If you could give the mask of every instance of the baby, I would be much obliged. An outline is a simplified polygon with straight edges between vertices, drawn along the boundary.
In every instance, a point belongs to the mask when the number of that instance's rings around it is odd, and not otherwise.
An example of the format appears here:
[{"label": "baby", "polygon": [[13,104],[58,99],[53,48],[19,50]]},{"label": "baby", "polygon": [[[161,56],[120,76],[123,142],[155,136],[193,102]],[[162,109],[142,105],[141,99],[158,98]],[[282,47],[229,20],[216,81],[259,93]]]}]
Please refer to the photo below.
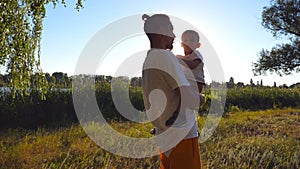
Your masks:
[{"label": "baby", "polygon": [[[196,31],[190,30],[184,31],[181,38],[182,42],[181,44],[184,49],[185,56],[177,55],[178,58],[180,58],[180,62],[187,79],[190,81],[193,81],[197,83],[197,88],[198,86],[199,93],[201,93],[205,84],[204,75],[204,67],[203,58],[201,54],[195,49],[200,48],[201,45],[199,41],[200,40],[199,35]],[[193,74],[187,73],[191,70]]]}]

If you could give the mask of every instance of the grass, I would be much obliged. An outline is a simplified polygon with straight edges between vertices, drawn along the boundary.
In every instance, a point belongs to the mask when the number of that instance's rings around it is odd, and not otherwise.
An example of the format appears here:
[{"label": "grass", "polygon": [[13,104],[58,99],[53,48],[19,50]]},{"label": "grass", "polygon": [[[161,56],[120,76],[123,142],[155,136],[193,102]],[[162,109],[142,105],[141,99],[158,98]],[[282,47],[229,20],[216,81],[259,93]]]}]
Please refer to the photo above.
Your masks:
[{"label": "grass", "polygon": [[[231,113],[222,119],[217,129],[212,136],[205,142],[200,145],[202,164],[204,168],[300,168],[300,110],[294,109],[284,109],[282,110],[273,110],[250,112],[239,112]],[[160,162],[158,156],[149,158],[137,159],[126,158],[111,154],[97,146],[85,133],[79,125],[74,125],[68,128],[50,129],[46,129],[42,128],[35,130],[14,129],[0,132],[0,169],[21,168],[105,168],[109,169],[113,168],[117,169],[122,168],[159,168]],[[125,123],[112,122],[111,126],[119,132],[132,137],[150,137],[149,131],[153,126],[150,124]],[[206,117],[199,117],[199,129],[203,126]]]}]

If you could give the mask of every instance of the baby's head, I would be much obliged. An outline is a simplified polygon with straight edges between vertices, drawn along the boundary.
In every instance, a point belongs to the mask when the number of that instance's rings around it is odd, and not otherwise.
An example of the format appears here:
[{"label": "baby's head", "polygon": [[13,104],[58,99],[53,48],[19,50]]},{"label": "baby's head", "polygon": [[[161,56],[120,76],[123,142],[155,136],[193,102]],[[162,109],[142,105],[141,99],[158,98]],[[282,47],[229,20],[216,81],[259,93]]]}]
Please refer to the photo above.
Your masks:
[{"label": "baby's head", "polygon": [[200,39],[199,35],[196,31],[192,30],[186,30],[186,31],[182,33],[181,39],[182,41],[181,45],[184,49],[185,53],[188,54],[192,53],[195,49],[200,47],[201,45],[199,41]]}]

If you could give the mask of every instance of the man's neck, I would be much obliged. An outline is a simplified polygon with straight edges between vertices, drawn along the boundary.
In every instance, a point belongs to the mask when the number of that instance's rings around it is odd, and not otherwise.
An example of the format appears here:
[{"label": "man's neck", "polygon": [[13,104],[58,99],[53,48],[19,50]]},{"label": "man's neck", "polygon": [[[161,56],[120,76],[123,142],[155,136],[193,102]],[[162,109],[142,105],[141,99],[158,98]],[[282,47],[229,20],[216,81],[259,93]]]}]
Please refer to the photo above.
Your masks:
[{"label": "man's neck", "polygon": [[162,40],[158,38],[159,39],[154,39],[151,43],[150,47],[152,48],[150,49],[162,49],[166,50],[166,46],[162,41]]},{"label": "man's neck", "polygon": [[166,48],[160,45],[151,45],[151,49],[162,49],[166,50]]}]

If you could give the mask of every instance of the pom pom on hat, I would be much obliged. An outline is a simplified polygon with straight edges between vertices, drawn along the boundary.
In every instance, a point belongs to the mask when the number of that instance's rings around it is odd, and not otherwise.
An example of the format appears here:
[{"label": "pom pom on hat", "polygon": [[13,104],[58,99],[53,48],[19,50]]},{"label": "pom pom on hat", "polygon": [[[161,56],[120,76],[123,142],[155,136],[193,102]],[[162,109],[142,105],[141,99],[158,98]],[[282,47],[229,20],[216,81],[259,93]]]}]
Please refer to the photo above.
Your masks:
[{"label": "pom pom on hat", "polygon": [[142,20],[145,21],[146,21],[151,17],[149,15],[145,14],[142,16]]}]

